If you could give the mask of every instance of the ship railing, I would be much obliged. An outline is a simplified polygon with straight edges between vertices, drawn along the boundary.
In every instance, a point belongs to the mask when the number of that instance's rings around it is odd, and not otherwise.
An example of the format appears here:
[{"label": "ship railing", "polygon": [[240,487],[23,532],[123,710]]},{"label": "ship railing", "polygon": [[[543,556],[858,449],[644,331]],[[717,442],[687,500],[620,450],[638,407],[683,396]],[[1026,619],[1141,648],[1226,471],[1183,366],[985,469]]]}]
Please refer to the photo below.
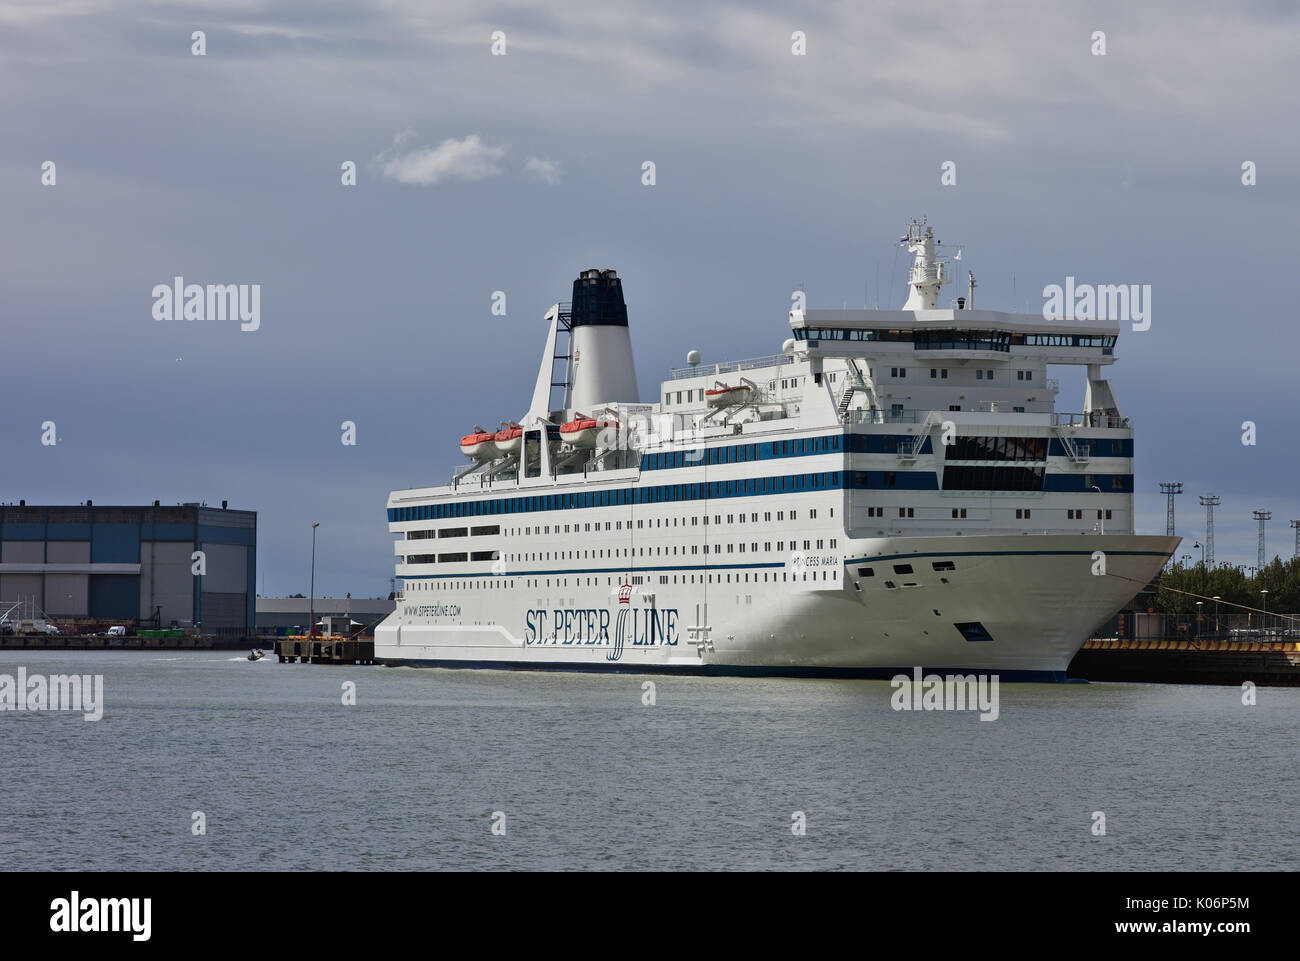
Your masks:
[{"label": "ship railing", "polygon": [[890,411],[878,409],[854,409],[846,411],[844,418],[845,424],[882,424],[917,423],[917,410]]},{"label": "ship railing", "polygon": [[1117,412],[1098,409],[1082,413],[1052,412],[1052,426],[1071,427],[1116,428],[1133,428],[1132,418],[1119,416]]},{"label": "ship railing", "polygon": [[[847,410],[842,421],[847,424],[912,424],[921,423],[932,414],[937,414],[941,421],[948,412],[931,409],[866,409]],[[1132,428],[1132,418],[1121,417],[1114,411],[1097,410],[1092,412],[1076,413],[1051,412],[1050,426],[1059,427]],[[961,413],[981,413],[1002,414],[1015,413],[1005,403],[987,402],[974,405],[963,405]],[[1042,414],[1050,412],[1030,412]]]},{"label": "ship railing", "polygon": [[711,376],[783,365],[792,363],[795,359],[782,353],[763,357],[709,364],[703,364],[682,368],[671,368],[668,380],[684,379],[702,376]]}]

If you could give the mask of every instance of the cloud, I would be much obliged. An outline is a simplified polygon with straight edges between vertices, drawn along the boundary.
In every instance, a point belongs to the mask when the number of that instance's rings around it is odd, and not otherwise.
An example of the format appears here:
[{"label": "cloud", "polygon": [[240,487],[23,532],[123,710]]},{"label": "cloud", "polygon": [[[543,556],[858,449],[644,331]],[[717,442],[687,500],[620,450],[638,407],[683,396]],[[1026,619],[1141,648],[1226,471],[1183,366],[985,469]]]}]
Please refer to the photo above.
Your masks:
[{"label": "cloud", "polygon": [[499,162],[505,156],[506,148],[489,146],[483,143],[476,133],[459,140],[450,138],[443,141],[436,147],[422,146],[404,150],[402,146],[414,136],[414,131],[404,130],[395,137],[393,146],[374,158],[382,176],[400,183],[427,186],[451,182],[472,182],[498,176],[503,172]]},{"label": "cloud", "polygon": [[555,161],[529,156],[522,170],[526,176],[544,183],[549,186],[555,186],[562,180],[562,174],[560,164]]}]

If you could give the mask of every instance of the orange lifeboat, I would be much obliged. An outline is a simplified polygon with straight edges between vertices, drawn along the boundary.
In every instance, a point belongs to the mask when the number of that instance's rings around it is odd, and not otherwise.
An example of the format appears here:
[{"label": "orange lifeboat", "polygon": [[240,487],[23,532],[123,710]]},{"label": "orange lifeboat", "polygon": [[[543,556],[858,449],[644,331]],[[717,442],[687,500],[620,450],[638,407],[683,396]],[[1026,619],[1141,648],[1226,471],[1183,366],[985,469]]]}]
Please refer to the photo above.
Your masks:
[{"label": "orange lifeboat", "polygon": [[501,454],[517,454],[522,446],[523,429],[517,424],[512,422],[494,434],[494,444]]},{"label": "orange lifeboat", "polygon": [[460,450],[467,456],[477,461],[489,461],[500,455],[495,442],[495,433],[487,431],[476,425],[473,433],[460,438]]},{"label": "orange lifeboat", "polygon": [[609,429],[618,430],[620,424],[615,420],[604,420],[588,417],[580,413],[575,412],[575,419],[562,425],[560,429],[560,436],[563,441],[577,448],[589,449],[597,446],[602,431]]},{"label": "orange lifeboat", "polygon": [[720,381],[715,381],[715,389],[706,390],[705,397],[707,406],[717,408],[732,406],[748,401],[752,393],[751,386],[746,382],[732,387]]}]

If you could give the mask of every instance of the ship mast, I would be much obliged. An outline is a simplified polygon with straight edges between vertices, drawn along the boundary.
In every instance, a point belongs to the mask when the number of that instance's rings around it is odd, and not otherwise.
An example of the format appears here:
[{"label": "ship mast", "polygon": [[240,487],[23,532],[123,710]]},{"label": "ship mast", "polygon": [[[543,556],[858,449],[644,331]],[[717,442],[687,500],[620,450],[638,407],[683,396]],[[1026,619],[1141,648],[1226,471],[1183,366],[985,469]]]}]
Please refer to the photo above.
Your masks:
[{"label": "ship mast", "polygon": [[906,236],[900,239],[900,245],[915,255],[909,278],[909,296],[902,309],[909,311],[937,309],[939,293],[941,286],[951,283],[951,277],[946,260],[936,257],[933,229],[923,221],[911,221]]}]

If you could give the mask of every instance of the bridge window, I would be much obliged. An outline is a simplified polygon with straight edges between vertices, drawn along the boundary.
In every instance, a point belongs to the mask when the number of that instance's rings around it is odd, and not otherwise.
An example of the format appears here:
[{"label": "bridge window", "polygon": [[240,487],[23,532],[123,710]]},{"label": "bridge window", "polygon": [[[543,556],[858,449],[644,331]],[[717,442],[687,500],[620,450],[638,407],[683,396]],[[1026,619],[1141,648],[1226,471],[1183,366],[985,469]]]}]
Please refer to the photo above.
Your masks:
[{"label": "bridge window", "polygon": [[1033,492],[1043,490],[1044,467],[1004,466],[945,466],[942,484],[945,490],[979,490],[1026,491]]}]

